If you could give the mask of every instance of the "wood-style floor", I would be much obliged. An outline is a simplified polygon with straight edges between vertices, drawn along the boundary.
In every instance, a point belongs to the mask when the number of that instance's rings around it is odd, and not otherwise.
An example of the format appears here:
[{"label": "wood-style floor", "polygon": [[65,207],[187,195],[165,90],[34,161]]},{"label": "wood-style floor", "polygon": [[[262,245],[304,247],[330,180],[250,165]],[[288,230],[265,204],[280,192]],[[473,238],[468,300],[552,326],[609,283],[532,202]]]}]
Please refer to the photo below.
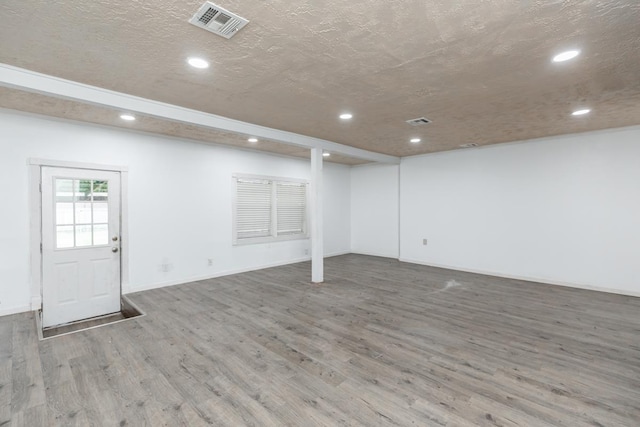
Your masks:
[{"label": "wood-style floor", "polygon": [[304,263],[138,293],[130,297],[148,316],[109,326],[38,342],[33,313],[0,317],[0,426],[80,425],[135,426],[229,425],[282,426],[346,425],[455,426],[640,426],[640,299],[424,267],[381,258],[349,255],[326,260],[326,284],[309,285],[310,264]]}]

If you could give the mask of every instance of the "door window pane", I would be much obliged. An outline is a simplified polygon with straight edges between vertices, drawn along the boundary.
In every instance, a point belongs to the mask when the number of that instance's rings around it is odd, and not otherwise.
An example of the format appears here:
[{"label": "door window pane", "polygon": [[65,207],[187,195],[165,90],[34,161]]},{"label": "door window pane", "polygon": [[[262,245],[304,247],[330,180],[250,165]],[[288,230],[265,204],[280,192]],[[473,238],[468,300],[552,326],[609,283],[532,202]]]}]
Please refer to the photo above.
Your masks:
[{"label": "door window pane", "polygon": [[74,247],[74,226],[56,226],[56,236],[57,248],[69,248]]},{"label": "door window pane", "polygon": [[54,183],[55,193],[55,218],[56,248],[60,249],[78,247],[84,247],[109,244],[109,230],[108,181],[80,179],[56,178]]},{"label": "door window pane", "polygon": [[93,202],[93,223],[108,223],[108,203],[97,203]]},{"label": "door window pane", "polygon": [[108,181],[93,181],[93,201],[108,201]]},{"label": "door window pane", "polygon": [[75,246],[77,247],[92,246],[92,225],[76,225],[75,230]]},{"label": "door window pane", "polygon": [[104,245],[108,244],[109,237],[108,234],[108,224],[93,224],[93,245]]},{"label": "door window pane", "polygon": [[78,180],[78,188],[76,192],[76,201],[91,201],[92,189],[92,180]]},{"label": "door window pane", "polygon": [[88,203],[76,202],[75,205],[75,224],[92,224],[92,211],[91,213],[92,204]]},{"label": "door window pane", "polygon": [[72,202],[74,194],[74,180],[70,179],[56,179],[56,183],[55,187],[56,193],[56,201],[61,202]]},{"label": "door window pane", "polygon": [[59,202],[56,205],[56,225],[74,225],[74,218],[73,203]]}]

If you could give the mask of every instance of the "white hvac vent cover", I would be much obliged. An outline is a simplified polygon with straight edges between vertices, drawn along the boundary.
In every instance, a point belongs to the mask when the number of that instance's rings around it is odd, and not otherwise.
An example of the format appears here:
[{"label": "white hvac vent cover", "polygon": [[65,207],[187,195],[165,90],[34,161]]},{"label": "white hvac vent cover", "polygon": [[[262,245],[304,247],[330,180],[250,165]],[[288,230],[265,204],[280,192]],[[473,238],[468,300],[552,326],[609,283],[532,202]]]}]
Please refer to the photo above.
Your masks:
[{"label": "white hvac vent cover", "polygon": [[229,39],[234,35],[250,21],[230,12],[225,9],[210,2],[206,2],[189,21],[192,24],[225,38]]},{"label": "white hvac vent cover", "polygon": [[476,143],[468,143],[466,144],[460,145],[461,148],[469,148],[476,147],[479,145]]},{"label": "white hvac vent cover", "polygon": [[424,117],[420,117],[422,118],[418,118],[405,121],[410,125],[415,126],[424,125],[429,123],[432,122],[428,119]]}]

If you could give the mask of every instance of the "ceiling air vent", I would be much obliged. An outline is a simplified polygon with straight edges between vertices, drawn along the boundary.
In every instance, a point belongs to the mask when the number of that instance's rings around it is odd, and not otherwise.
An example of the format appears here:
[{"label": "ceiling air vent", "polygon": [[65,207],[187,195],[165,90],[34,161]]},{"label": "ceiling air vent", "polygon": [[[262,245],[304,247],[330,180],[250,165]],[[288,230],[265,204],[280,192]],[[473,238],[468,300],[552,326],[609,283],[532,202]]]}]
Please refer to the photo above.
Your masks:
[{"label": "ceiling air vent", "polygon": [[210,2],[205,2],[194,16],[188,21],[192,24],[206,30],[223,37],[229,40],[234,35],[250,21],[230,12]]},{"label": "ceiling air vent", "polygon": [[476,143],[466,143],[468,144],[463,144],[458,147],[465,148],[469,148],[476,147],[479,145]]},{"label": "ceiling air vent", "polygon": [[418,118],[405,121],[412,126],[418,126],[428,124],[431,122],[430,120],[424,117],[420,117],[422,118]]}]

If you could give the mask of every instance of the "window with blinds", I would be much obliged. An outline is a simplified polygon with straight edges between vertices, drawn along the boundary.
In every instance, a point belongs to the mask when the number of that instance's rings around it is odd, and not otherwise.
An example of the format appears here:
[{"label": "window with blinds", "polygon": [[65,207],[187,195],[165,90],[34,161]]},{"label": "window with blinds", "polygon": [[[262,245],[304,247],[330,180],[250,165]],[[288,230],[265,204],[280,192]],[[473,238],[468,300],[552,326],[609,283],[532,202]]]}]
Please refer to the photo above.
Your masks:
[{"label": "window with blinds", "polygon": [[282,240],[307,237],[307,182],[272,178],[234,176],[235,187],[234,222],[234,243],[264,242],[274,240]]}]

